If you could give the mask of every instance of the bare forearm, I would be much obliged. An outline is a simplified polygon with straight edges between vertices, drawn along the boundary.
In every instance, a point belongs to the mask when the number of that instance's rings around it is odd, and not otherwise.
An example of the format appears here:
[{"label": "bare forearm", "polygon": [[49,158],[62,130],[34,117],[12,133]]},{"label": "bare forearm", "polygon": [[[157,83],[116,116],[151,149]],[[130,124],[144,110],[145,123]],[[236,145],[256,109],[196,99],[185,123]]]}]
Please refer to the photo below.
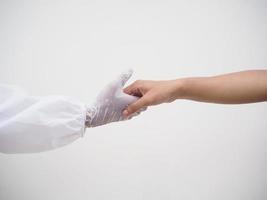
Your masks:
[{"label": "bare forearm", "polygon": [[128,106],[124,113],[127,116],[145,107],[173,101],[177,99],[186,99],[204,102],[228,104],[234,104],[249,103],[267,101],[267,70],[252,70],[250,71],[246,71],[210,77],[201,77],[185,78],[167,81],[160,81],[138,80],[124,89],[125,93],[141,97],[138,101]]},{"label": "bare forearm", "polygon": [[177,95],[177,99],[181,98],[204,102],[231,104],[250,103],[254,102],[267,101],[267,70],[254,70],[252,71],[245,71],[211,77],[189,78],[181,79],[177,81],[183,82],[182,87],[183,93],[182,97],[178,96],[182,93],[178,90]]}]

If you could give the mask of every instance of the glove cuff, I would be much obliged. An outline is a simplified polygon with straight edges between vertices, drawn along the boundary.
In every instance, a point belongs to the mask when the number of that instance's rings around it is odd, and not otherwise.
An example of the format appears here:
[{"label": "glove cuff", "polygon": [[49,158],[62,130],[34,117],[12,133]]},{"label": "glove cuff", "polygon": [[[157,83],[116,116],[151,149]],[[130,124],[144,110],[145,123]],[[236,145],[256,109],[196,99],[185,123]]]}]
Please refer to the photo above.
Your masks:
[{"label": "glove cuff", "polygon": [[90,106],[92,107],[87,107],[86,116],[85,124],[87,128],[89,128],[94,127],[92,123],[94,118],[95,117],[97,112],[97,108],[94,106]]}]

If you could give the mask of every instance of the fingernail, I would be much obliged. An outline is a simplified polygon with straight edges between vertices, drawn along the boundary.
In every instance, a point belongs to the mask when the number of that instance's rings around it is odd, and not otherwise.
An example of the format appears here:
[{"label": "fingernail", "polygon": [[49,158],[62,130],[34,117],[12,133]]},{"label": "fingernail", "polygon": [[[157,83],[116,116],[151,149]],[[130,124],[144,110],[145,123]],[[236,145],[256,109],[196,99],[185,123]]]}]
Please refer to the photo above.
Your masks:
[{"label": "fingernail", "polygon": [[128,116],[128,114],[129,114],[127,110],[124,110],[123,113],[124,116]]}]

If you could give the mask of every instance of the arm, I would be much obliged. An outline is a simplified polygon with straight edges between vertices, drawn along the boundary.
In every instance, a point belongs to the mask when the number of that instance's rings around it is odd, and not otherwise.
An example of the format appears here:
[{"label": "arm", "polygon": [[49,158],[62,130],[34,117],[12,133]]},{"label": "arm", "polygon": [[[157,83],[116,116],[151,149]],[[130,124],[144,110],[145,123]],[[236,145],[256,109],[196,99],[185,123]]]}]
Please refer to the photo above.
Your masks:
[{"label": "arm", "polygon": [[137,81],[123,90],[127,93],[142,97],[138,101],[130,105],[124,112],[126,116],[144,107],[158,104],[166,102],[171,102],[177,99],[185,99],[203,102],[231,104],[235,104],[259,102],[267,100],[267,70],[253,70],[249,71],[245,71],[210,77],[185,78],[168,81]]},{"label": "arm", "polygon": [[122,89],[127,80],[131,77],[132,70],[122,74],[116,79],[106,86],[99,94],[93,104],[89,106],[72,98],[61,96],[56,96],[36,97],[28,95],[16,87],[0,85],[0,152],[7,153],[28,153],[39,152],[54,149],[70,143],[79,138],[84,134],[86,128],[100,126],[109,123],[128,119],[135,115],[124,117],[121,112],[126,108],[128,104],[135,102],[139,98],[122,93]]}]

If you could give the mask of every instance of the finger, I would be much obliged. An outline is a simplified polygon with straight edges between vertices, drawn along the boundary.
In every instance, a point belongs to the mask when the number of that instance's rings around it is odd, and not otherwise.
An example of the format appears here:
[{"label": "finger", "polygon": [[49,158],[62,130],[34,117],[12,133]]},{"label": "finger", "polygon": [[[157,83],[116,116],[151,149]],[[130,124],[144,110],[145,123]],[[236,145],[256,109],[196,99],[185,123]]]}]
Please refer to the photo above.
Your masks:
[{"label": "finger", "polygon": [[133,70],[132,69],[128,69],[128,70],[120,74],[117,80],[119,84],[123,87],[126,83],[131,77],[133,73]]},{"label": "finger", "polygon": [[104,89],[105,92],[109,92],[110,94],[114,94],[116,91],[121,90],[124,85],[129,79],[132,76],[133,70],[130,69],[122,73],[114,80],[107,85],[106,86]]},{"label": "finger", "polygon": [[128,120],[132,119],[132,118],[137,116],[141,114],[142,111],[138,111],[128,116],[124,116],[124,120]]},{"label": "finger", "polygon": [[123,89],[123,92],[127,94],[136,96],[141,97],[142,95],[139,89],[140,87],[140,85],[138,81],[135,81],[135,82]]},{"label": "finger", "polygon": [[148,102],[147,98],[143,97],[141,98],[135,102],[131,104],[123,111],[123,115],[126,116],[128,116],[136,112],[145,107],[149,106],[149,100]]},{"label": "finger", "polygon": [[123,92],[127,94],[132,94],[132,91],[135,90],[136,86],[136,82],[135,82],[131,84],[130,85],[123,89]]}]

